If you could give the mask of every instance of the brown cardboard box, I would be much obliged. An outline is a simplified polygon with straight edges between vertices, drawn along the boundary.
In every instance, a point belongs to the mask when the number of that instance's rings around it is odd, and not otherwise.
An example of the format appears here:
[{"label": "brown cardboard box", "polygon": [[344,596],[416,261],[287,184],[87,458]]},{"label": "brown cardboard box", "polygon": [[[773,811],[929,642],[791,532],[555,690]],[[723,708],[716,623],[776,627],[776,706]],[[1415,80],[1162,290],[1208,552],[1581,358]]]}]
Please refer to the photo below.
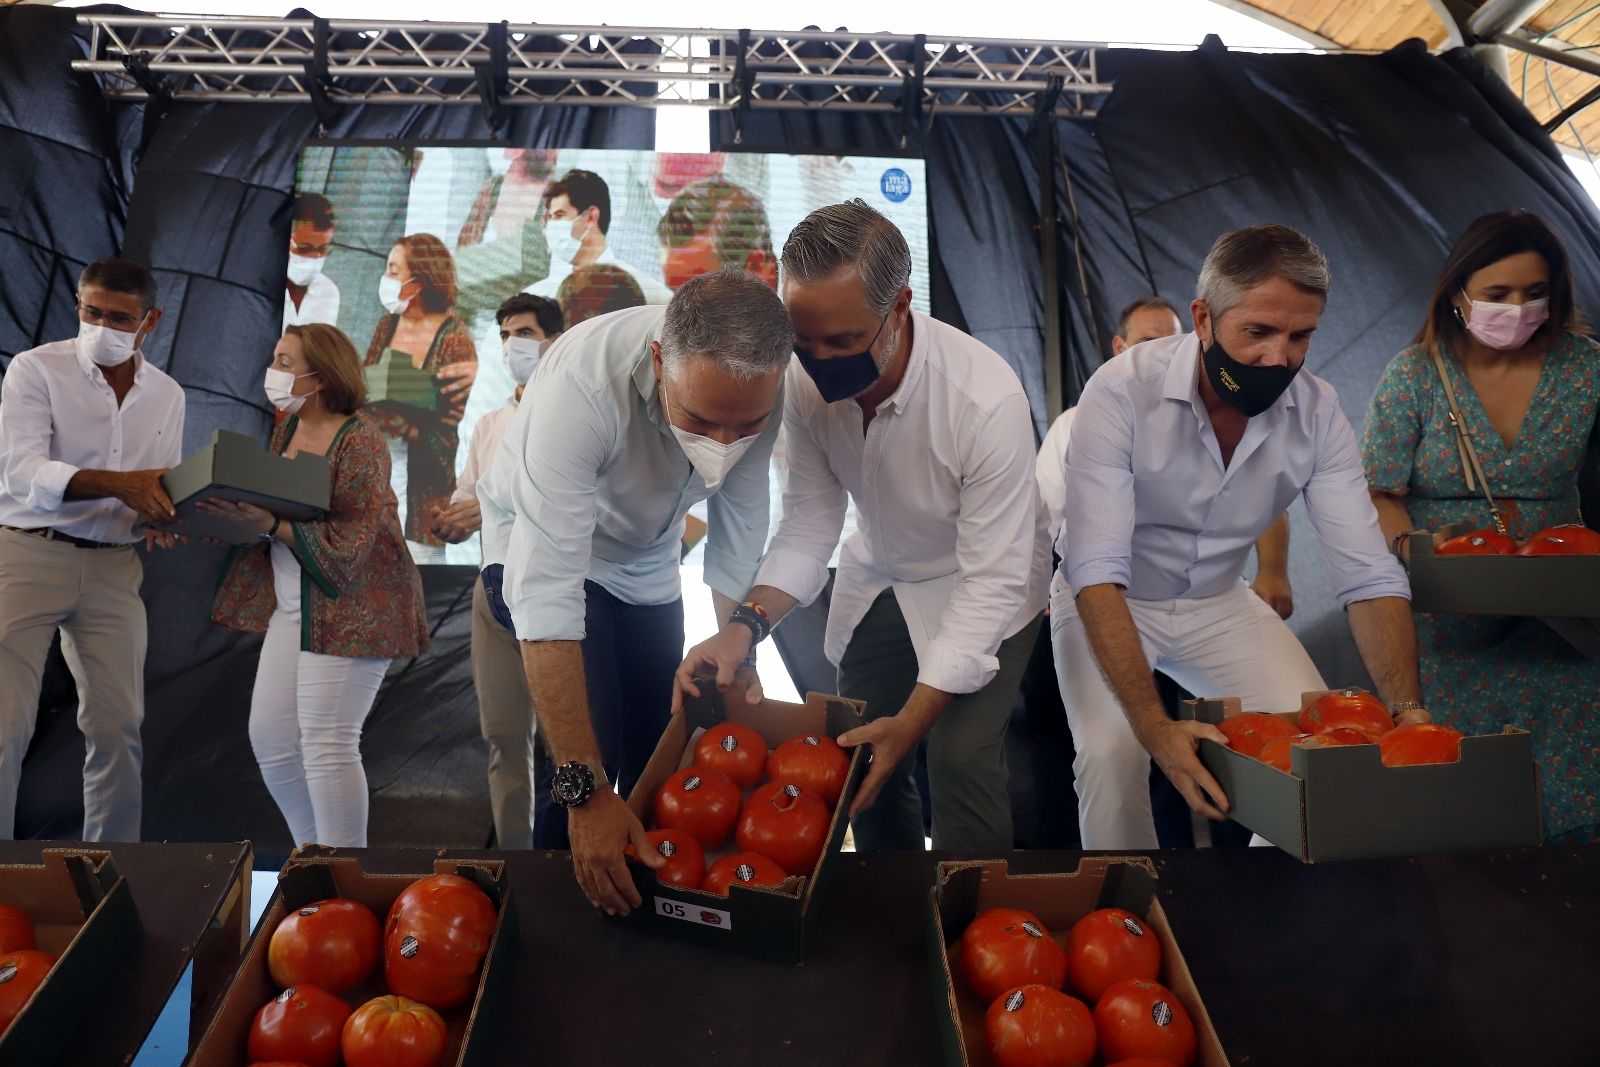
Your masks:
[{"label": "brown cardboard box", "polygon": [[321,455],[301,454],[289,459],[265,452],[253,438],[223,430],[216,430],[211,443],[162,476],[162,483],[180,517],[161,529],[188,536],[212,538],[234,544],[255,543],[258,532],[198,511],[195,505],[209,499],[249,502],[287,520],[314,520],[327,515],[330,492],[328,460]]},{"label": "brown cardboard box", "polygon": [[[436,860],[432,869],[403,874],[377,874],[364,871],[359,857],[321,846],[307,846],[295,851],[281,871],[276,889],[213,1016],[185,1063],[186,1067],[237,1067],[244,1063],[249,1030],[258,1010],[281,992],[267,970],[267,948],[273,931],[288,912],[319,900],[338,896],[354,900],[371,908],[382,922],[399,893],[419,878],[436,873],[459,874],[476,882],[495,903],[499,918],[483,964],[476,996],[466,1004],[441,1013],[449,1029],[444,1063],[456,1067],[488,1067],[495,1019],[517,941],[515,914],[502,862],[487,860]],[[342,998],[354,1008],[385,992],[381,962],[375,976]]]},{"label": "brown cardboard box", "polygon": [[[634,880],[643,898],[642,906],[614,921],[669,936],[751,956],[796,965],[803,963],[808,932],[813,928],[833,855],[839,851],[848,825],[847,813],[867,766],[866,750],[858,748],[853,754],[845,788],[834,811],[827,842],[815,869],[809,877],[792,877],[776,888],[731,885],[727,897],[660,884],[644,864],[629,860]],[[703,729],[731,720],[758,729],[771,747],[801,733],[824,733],[833,738],[863,723],[864,704],[844,698],[810,693],[803,705],[768,699],[753,707],[745,702],[743,691],[737,688],[724,698],[712,684],[703,684],[703,698],[686,698],[684,716],[670,721],[649,763],[627,799],[630,809],[649,827],[654,796],[669,776],[692,762],[693,744]]]},{"label": "brown cardboard box", "polygon": [[41,1065],[56,1063],[67,1038],[105,994],[119,972],[121,962],[140,936],[140,923],[126,880],[119,875],[109,852],[90,849],[42,849],[40,865],[0,865],[0,902],[22,908],[35,923],[37,948],[58,958],[51,972],[0,1039],[0,1064]]},{"label": "brown cardboard box", "polygon": [[[1409,540],[1409,567],[1413,609],[1421,612],[1539,617],[1588,657],[1600,657],[1600,556],[1475,556],[1435,554],[1432,533],[1415,533]],[[1461,527],[1450,527],[1440,533],[1450,536],[1465,532]]]},{"label": "brown cardboard box", "polygon": [[[1200,741],[1200,760],[1216,779],[1231,803],[1230,817],[1306,863],[1348,859],[1370,859],[1464,850],[1537,846],[1541,843],[1539,798],[1529,732],[1508,725],[1502,734],[1463,738],[1459,762],[1411,767],[1385,767],[1376,744],[1291,750],[1292,775],[1209,740]],[[1185,701],[1182,716],[1213,724],[1242,711],[1239,699],[1231,698]],[[1322,693],[1314,692],[1302,695],[1302,709]],[[1293,722],[1296,712],[1281,715]]]},{"label": "brown cardboard box", "polygon": [[1118,907],[1144,917],[1164,950],[1161,980],[1181,1001],[1197,1031],[1197,1067],[1228,1067],[1229,1062],[1155,892],[1156,876],[1150,859],[1140,856],[1083,857],[1074,873],[1010,875],[1005,861],[940,862],[929,898],[931,973],[946,1067],[992,1067],[994,1061],[984,1032],[987,1008],[956,973],[955,946],[968,924],[983,910],[998,907],[1020,908],[1036,914],[1062,946],[1076,921],[1099,907]]}]

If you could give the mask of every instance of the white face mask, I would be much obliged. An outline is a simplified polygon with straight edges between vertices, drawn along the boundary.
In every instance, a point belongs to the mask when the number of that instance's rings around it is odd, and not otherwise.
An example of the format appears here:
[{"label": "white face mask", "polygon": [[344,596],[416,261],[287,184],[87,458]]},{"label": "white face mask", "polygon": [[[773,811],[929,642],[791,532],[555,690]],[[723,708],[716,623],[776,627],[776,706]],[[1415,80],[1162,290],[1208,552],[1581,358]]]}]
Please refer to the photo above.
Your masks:
[{"label": "white face mask", "polygon": [[551,259],[552,266],[559,264],[573,264],[581,251],[582,243],[588,232],[586,227],[582,236],[574,236],[572,232],[573,224],[571,220],[559,219],[551,219],[545,225],[544,232]]},{"label": "white face mask", "polygon": [[138,352],[138,329],[132,332],[126,332],[95,324],[80,322],[78,341],[79,348],[92,362],[101,367],[114,367],[126,362]]},{"label": "white face mask", "polygon": [[287,268],[287,278],[294,285],[303,287],[308,285],[313,278],[322,272],[326,257],[308,257],[290,253]]},{"label": "white face mask", "polygon": [[405,283],[398,279],[387,276],[380,279],[378,291],[380,301],[390,314],[399,315],[405,313],[411,303],[410,299],[401,297],[401,291]]},{"label": "white face mask", "polygon": [[302,407],[308,395],[295,395],[293,391],[297,380],[301,377],[313,376],[317,372],[309,372],[297,376],[287,371],[276,368],[270,368],[266,371],[264,387],[266,395],[275,408],[287,415],[296,414]]},{"label": "white face mask", "polygon": [[538,339],[518,337],[510,337],[504,343],[505,362],[508,370],[518,385],[525,385],[531,378],[541,359],[544,341]]},{"label": "white face mask", "polygon": [[495,176],[504,177],[509,173],[513,160],[507,156],[503,149],[493,148],[488,150],[487,156],[489,169]]},{"label": "white face mask", "polygon": [[692,466],[701,476],[709,492],[715,493],[731,469],[745,454],[760,435],[745,436],[729,444],[723,444],[710,438],[683,430],[671,422],[670,410],[666,403],[666,391],[663,383],[661,391],[662,405],[673,434]]}]

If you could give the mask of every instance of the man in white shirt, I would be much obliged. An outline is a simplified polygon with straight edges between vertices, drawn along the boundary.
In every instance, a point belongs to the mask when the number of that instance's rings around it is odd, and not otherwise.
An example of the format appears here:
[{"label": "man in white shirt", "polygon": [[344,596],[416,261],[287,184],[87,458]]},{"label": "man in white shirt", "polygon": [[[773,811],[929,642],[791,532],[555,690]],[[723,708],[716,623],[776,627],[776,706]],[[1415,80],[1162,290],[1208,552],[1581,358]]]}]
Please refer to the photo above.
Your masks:
[{"label": "man in white shirt", "polygon": [[614,256],[607,240],[612,220],[610,189],[604,179],[589,170],[571,170],[545,188],[545,237],[550,256],[549,275],[524,290],[551,299],[558,298],[562,284],[576,268],[593,265],[608,265],[626,270],[638,284],[648,304],[666,304],[672,293],[653,279],[652,273],[637,269]]},{"label": "man in white shirt", "polygon": [[[1041,443],[1036,469],[1042,500],[1049,513],[1050,535],[1058,553],[1066,491],[1066,458],[1071,426],[1078,409],[1069,406],[1052,424]],[[1251,588],[1285,620],[1293,613],[1292,587],[1287,573],[1289,534],[1287,514],[1282,514],[1256,542],[1257,572]],[[1135,299],[1123,308],[1119,316],[1117,333],[1112,338],[1110,354],[1114,357],[1136,344],[1181,333],[1183,328],[1176,308],[1160,295],[1149,295]]]},{"label": "man in white shirt", "polygon": [[[684,631],[679,550],[685,515],[699,501],[710,500],[705,572],[719,619],[728,619],[754,580],[768,528],[768,464],[783,405],[783,382],[793,337],[788,317],[773,290],[746,273],[724,272],[693,279],[665,306],[618,311],[571,328],[545,354],[477,491],[483,512],[484,582],[491,608],[508,617],[520,642],[537,724],[533,833],[535,848],[571,848],[576,875],[591,903],[625,913],[642,902],[622,856],[630,842],[648,866],[664,863],[611,783],[625,794],[635,783],[669,718],[673,673],[682,655]],[[497,564],[504,567],[498,595],[491,578]]]},{"label": "man in white shirt", "polygon": [[[922,803],[912,774],[918,747],[926,741],[936,849],[1010,849],[1013,843],[1004,743],[1010,712],[1044,607],[1049,545],[1035,480],[1032,421],[1021,383],[1001,357],[966,334],[910,309],[911,254],[902,234],[887,218],[858,200],[813,211],[790,235],[781,256],[781,293],[794,324],[796,357],[788,372],[785,420],[790,470],[780,523],[750,597],[773,625],[797,605],[812,602],[827,582],[829,558],[840,537],[848,494],[856,503],[859,529],[844,542],[829,612],[824,651],[838,669],[841,694],[866,700],[870,723],[841,737],[844,746],[873,745],[872,767],[851,810],[856,846],[863,850],[924,848]],[[746,622],[729,626],[691,651],[678,673],[676,698],[698,691],[692,675],[713,665],[723,688],[764,631]]]},{"label": "man in white shirt", "polygon": [[1080,399],[1067,455],[1063,566],[1052,583],[1052,630],[1057,667],[1077,750],[1075,770],[1083,848],[1148,850],[1157,847],[1147,785],[1152,758],[1198,813],[1222,820],[1228,801],[1195,754],[1201,737],[1227,743],[1214,726],[1168,718],[1151,679],[1156,669],[1199,696],[1239,696],[1246,710],[1279,711],[1297,708],[1301,692],[1325,688],[1322,677],[1284,622],[1244,584],[1241,573],[1253,541],[1300,495],[1337,576],[1337,596],[1380,695],[1401,722],[1424,721],[1407,577],[1387,549],[1368,495],[1354,436],[1331,386],[1301,369],[1330,287],[1327,262],[1307,237],[1287,227],[1266,224],[1223,235],[1208,253],[1191,308],[1196,332],[1137,344],[1094,374]]},{"label": "man in white shirt", "polygon": [[185,394],[174,381],[145,360],[140,347],[161,320],[155,281],[143,264],[104,259],[88,266],[80,277],[77,298],[80,323],[78,338],[44,345],[13,357],[0,388],[0,834],[11,837],[23,758],[34,730],[42,673],[52,638],[59,628],[63,652],[79,690],[78,724],[85,738],[83,840],[138,841],[142,809],[141,747],[147,619],[140,593],[143,567],[134,549],[141,521],[157,525],[177,517],[159,477],[181,459]]},{"label": "man in white shirt", "polygon": [[[489,749],[488,779],[497,847],[523,850],[532,847],[530,761],[534,717],[516,636],[493,618],[481,579],[474,584],[471,629],[471,648],[474,682],[479,704],[481,733]],[[520,293],[504,301],[496,313],[506,368],[517,385],[509,401],[479,421],[470,440],[468,458],[448,507],[437,508],[431,520],[433,533],[448,543],[461,543],[483,526],[476,488],[481,474],[486,472],[545,348],[562,335],[563,321],[558,305],[544,298]]]},{"label": "man in white shirt", "polygon": [[340,305],[340,293],[336,284],[322,272],[333,244],[335,222],[333,205],[325,196],[313,193],[299,193],[294,200],[282,327],[315,323],[337,325]]}]

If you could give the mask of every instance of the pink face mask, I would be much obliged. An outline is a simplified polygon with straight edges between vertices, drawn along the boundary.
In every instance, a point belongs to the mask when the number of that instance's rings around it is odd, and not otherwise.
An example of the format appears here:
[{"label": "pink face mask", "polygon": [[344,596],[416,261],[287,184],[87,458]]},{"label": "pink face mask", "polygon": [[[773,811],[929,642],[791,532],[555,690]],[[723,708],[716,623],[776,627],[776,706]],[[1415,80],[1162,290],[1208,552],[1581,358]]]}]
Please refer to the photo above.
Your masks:
[{"label": "pink face mask", "polygon": [[1469,299],[1471,310],[1466,325],[1467,330],[1482,344],[1498,350],[1520,349],[1548,319],[1548,300],[1544,298],[1529,301],[1521,305],[1473,301]]}]

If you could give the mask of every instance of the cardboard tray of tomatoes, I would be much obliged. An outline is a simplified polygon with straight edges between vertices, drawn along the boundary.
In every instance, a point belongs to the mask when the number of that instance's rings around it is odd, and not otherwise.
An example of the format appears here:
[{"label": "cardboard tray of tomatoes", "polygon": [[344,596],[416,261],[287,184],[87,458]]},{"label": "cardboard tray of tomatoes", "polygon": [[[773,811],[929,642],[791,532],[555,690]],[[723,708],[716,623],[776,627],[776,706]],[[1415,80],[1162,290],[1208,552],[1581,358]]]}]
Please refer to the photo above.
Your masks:
[{"label": "cardboard tray of tomatoes", "polygon": [[[664,884],[647,866],[630,857],[630,869],[643,900],[642,906],[613,921],[667,936],[749,956],[794,965],[802,964],[835,854],[840,850],[848,825],[847,813],[867,766],[867,751],[859,747],[851,755],[841,794],[833,808],[819,858],[808,874],[787,877],[773,886],[729,884],[725,894]],[[724,697],[713,684],[701,683],[702,697],[685,697],[685,713],[669,722],[648,764],[626,800],[647,828],[653,826],[653,806],[658,793],[674,774],[694,763],[695,744],[704,731],[732,722],[755,728],[770,749],[808,732],[834,738],[864,723],[865,704],[842,697],[810,693],[803,704],[768,699],[751,706],[738,685]],[[707,856],[708,865],[719,853]]]},{"label": "cardboard tray of tomatoes", "polygon": [[[1409,566],[1413,608],[1422,612],[1600,619],[1600,553],[1544,554],[1525,555],[1515,551],[1487,551],[1478,555],[1435,550],[1432,533],[1413,533],[1409,546]],[[1440,532],[1450,538],[1470,536],[1469,532],[1455,526]],[[1594,541],[1600,544],[1600,534],[1585,530]],[[1485,542],[1499,542],[1485,531]],[[1485,543],[1484,549],[1495,548],[1495,543]],[[1585,537],[1580,547],[1589,547]]]},{"label": "cardboard tray of tomatoes", "polygon": [[[308,913],[310,905],[337,897],[356,902],[371,910],[382,924],[398,897],[418,880],[431,875],[459,875],[477,886],[495,907],[495,922],[473,989],[462,1004],[440,1009],[445,1031],[443,1053],[436,1063],[453,1067],[486,1067],[491,1062],[495,1024],[517,944],[517,925],[504,863],[497,860],[435,860],[431,869],[401,874],[367,872],[356,853],[320,846],[304,846],[296,851],[280,871],[278,884],[213,1015],[185,1063],[185,1067],[238,1067],[249,1062],[247,1048],[257,1012],[285,993],[269,972],[269,947],[274,932],[289,916]],[[353,1010],[391,991],[386,985],[382,947],[373,974],[338,997]],[[345,1057],[345,1067],[360,1067]],[[420,1062],[400,1058],[397,1063]]]},{"label": "cardboard tray of tomatoes", "polygon": [[0,1053],[0,1064],[55,1064],[67,1040],[117,975],[122,961],[141,934],[140,921],[126,880],[118,873],[109,851],[43,848],[39,865],[0,865],[0,904],[8,906],[0,934],[8,945],[0,961]]},{"label": "cardboard tray of tomatoes", "polygon": [[[1317,747],[1291,746],[1289,772],[1208,739],[1200,740],[1199,757],[1230,800],[1230,818],[1305,862],[1385,858],[1454,851],[1538,846],[1541,842],[1539,796],[1529,732],[1509,725],[1500,734],[1461,737],[1456,761],[1415,766],[1385,766],[1377,743]],[[1181,716],[1215,724],[1243,712],[1239,698],[1186,700]],[[1327,692],[1303,693],[1302,712]],[[1274,714],[1299,728],[1300,711]]]},{"label": "cardboard tray of tomatoes", "polygon": [[[1069,936],[1075,925],[1100,908],[1119,908],[1145,920],[1137,935],[1155,938],[1160,947],[1157,982],[1175,997],[1193,1029],[1192,1059],[1177,1067],[1228,1067],[1229,1062],[1156,893],[1157,879],[1151,860],[1142,856],[1085,856],[1074,872],[1011,875],[1005,861],[939,862],[929,900],[929,945],[932,985],[946,1067],[1001,1067],[1008,1062],[1057,1062],[1053,1059],[1006,1058],[991,1049],[987,1020],[1018,1000],[1002,995],[989,1003],[973,989],[972,977],[962,959],[962,938],[975,919],[988,909],[1022,909],[1044,925],[1028,932],[1050,936],[1065,952],[1060,954],[1063,967],[1074,952]],[[1078,987],[1081,975],[1075,961],[1063,973],[1064,990],[1092,1012],[1095,1007]],[[1066,1056],[1063,1062],[1114,1063],[1125,1056],[1108,1057],[1107,1038],[1103,1032],[1096,1037],[1096,1053],[1087,1060]],[[1163,1010],[1158,999],[1149,1015],[1161,1023],[1153,1033],[1158,1044],[1170,1036],[1160,1028],[1170,1026],[1172,1009]],[[1103,971],[1089,981],[1105,982],[1113,976]],[[1106,1030],[1096,1019],[1093,1030]],[[1104,951],[1090,944],[1089,952]]]}]

